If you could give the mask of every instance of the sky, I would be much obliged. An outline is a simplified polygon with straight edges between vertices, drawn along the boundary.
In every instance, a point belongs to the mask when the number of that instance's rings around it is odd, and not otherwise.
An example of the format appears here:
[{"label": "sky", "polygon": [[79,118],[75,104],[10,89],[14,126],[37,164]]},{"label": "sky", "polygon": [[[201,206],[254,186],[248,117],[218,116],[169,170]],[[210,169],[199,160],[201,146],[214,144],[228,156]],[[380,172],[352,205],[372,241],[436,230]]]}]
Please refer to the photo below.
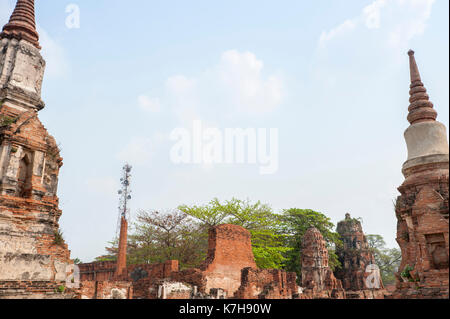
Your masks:
[{"label": "sky", "polygon": [[[395,247],[396,223],[393,201],[399,194],[397,188],[404,181],[400,168],[408,156],[403,134],[409,124],[406,120],[409,94],[408,49],[414,49],[422,78],[442,122],[449,128],[449,2],[445,0],[325,0],[319,1],[269,0],[226,1],[136,0],[124,1],[112,0],[46,1],[36,0],[36,16],[43,55],[47,62],[42,94],[47,107],[39,113],[41,121],[61,145],[64,164],[60,172],[58,193],[63,214],[60,223],[73,257],[88,262],[105,253],[104,248],[116,234],[121,170],[126,161],[133,165],[131,217],[141,210],[167,210],[186,204],[204,205],[216,197],[224,201],[233,197],[268,203],[276,212],[295,207],[319,211],[330,217],[335,224],[348,213],[362,219],[365,233],[383,235],[389,247]],[[278,169],[275,173],[262,175],[257,164],[175,164],[169,157],[175,141],[170,140],[171,132],[178,128],[192,129],[194,121],[223,132],[228,128],[278,128]],[[0,0],[0,24],[5,25],[14,5],[14,0]],[[79,9],[79,25],[68,23],[75,21],[73,8]]]}]

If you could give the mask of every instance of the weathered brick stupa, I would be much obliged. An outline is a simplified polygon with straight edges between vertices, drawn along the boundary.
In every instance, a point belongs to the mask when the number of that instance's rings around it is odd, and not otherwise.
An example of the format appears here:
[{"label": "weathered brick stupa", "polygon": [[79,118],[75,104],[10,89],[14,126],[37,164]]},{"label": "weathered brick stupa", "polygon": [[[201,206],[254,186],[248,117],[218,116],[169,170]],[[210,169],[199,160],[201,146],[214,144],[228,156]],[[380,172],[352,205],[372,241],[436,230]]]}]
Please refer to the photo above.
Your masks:
[{"label": "weathered brick stupa", "polygon": [[398,220],[397,231],[397,241],[400,246],[402,254],[402,260],[397,279],[397,289],[393,296],[395,298],[449,298],[449,208],[448,204],[449,194],[449,153],[446,129],[444,125],[436,120],[437,116],[420,76],[413,51],[409,51],[411,80],[410,101],[408,120],[411,124],[405,133],[405,137],[408,149],[408,158],[403,166],[404,182],[399,188],[400,195],[397,200],[396,207],[396,215]]},{"label": "weathered brick stupa", "polygon": [[[337,226],[337,231],[342,238],[343,246],[335,249],[342,267],[335,272],[336,277],[342,281],[348,299],[352,298],[356,299],[367,298],[384,298],[383,285],[379,271],[373,268],[368,266],[376,264],[375,259],[371,251],[366,237],[363,232],[361,222],[355,218],[351,218],[350,214],[346,214],[345,220],[339,222]],[[368,278],[370,276],[375,278]]]},{"label": "weathered brick stupa", "polygon": [[336,279],[329,265],[329,256],[325,241],[319,230],[315,228],[309,228],[305,234],[302,241],[302,254],[301,258],[302,268],[302,283],[303,293],[301,297],[303,299],[343,299],[346,297],[340,280]]},{"label": "weathered brick stupa", "polygon": [[63,293],[66,277],[67,266],[72,263],[69,251],[61,236],[58,223],[61,213],[58,207],[57,187],[59,170],[62,165],[59,149],[54,139],[47,131],[38,118],[38,111],[44,107],[41,97],[41,86],[44,74],[45,62],[40,53],[39,38],[35,28],[34,0],[18,0],[12,16],[0,35],[0,262],[0,298],[58,298],[71,296]]}]

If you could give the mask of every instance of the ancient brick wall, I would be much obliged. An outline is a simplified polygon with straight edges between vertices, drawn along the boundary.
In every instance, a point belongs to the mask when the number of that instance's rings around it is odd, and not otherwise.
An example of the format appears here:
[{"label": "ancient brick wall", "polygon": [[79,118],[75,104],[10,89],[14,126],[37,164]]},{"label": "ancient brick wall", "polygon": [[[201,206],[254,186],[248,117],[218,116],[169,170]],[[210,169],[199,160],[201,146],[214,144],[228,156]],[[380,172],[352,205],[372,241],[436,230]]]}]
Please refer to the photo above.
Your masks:
[{"label": "ancient brick wall", "polygon": [[[57,186],[57,177],[62,163],[56,143],[39,121],[35,112],[31,111],[17,115],[15,122],[0,128],[0,280],[25,281],[48,281],[63,282],[66,278],[67,266],[71,264],[70,253],[67,246],[58,235],[59,226],[58,221],[62,212],[58,209]],[[0,108],[0,118],[4,111],[11,111],[7,108]]]},{"label": "ancient brick wall", "polygon": [[103,262],[86,263],[77,265],[80,271],[80,281],[105,281],[112,280],[114,276],[116,268],[116,262],[112,261],[107,261]]},{"label": "ancient brick wall", "polygon": [[[179,262],[176,260],[169,260],[163,263],[148,265],[149,264],[133,265],[128,266],[126,271],[124,275],[128,278],[128,280],[136,281],[141,278],[147,278],[145,277],[159,279],[171,277],[172,273],[179,271]],[[123,278],[122,276],[118,278]]]},{"label": "ancient brick wall", "polygon": [[159,272],[160,276],[156,276],[143,278],[133,283],[134,295],[134,299],[185,299],[200,298],[200,296],[206,296],[205,290],[206,284],[206,276],[200,269],[189,269],[187,270],[173,272],[164,276]]},{"label": "ancient brick wall", "polygon": [[107,281],[83,281],[78,291],[78,298],[81,299],[133,299],[133,288],[131,282]]},{"label": "ancient brick wall", "polygon": [[[65,288],[65,282],[47,281],[13,281],[10,280],[6,281],[0,281],[0,299],[72,299],[77,297],[77,291],[72,290]],[[60,290],[62,287],[64,290]]]},{"label": "ancient brick wall", "polygon": [[[177,260],[169,260],[164,263],[156,264],[149,264],[131,265],[126,268],[120,276],[116,275],[116,262],[112,261],[98,262],[82,264],[78,265],[80,270],[80,280],[84,286],[88,287],[97,282],[109,283],[127,282],[134,287],[134,294],[136,299],[153,299],[157,296],[149,290],[157,290],[157,283],[166,278],[170,278],[175,273],[179,272],[179,265]],[[92,293],[86,293],[86,295],[92,296]]]},{"label": "ancient brick wall", "polygon": [[235,295],[235,298],[240,299],[291,299],[297,297],[299,293],[299,288],[296,282],[296,273],[288,273],[282,270],[274,269],[261,269],[245,268],[242,270],[241,285]]},{"label": "ancient brick wall", "polygon": [[215,227],[210,230],[209,237],[209,248],[207,257],[201,269],[205,273],[207,280],[205,289],[207,293],[212,288],[221,288],[225,290],[228,295],[232,295],[237,291],[240,286],[241,280],[241,269],[249,267],[256,268],[251,243],[251,235],[247,230],[239,226],[226,224]]},{"label": "ancient brick wall", "polygon": [[108,261],[98,262],[79,264],[78,266],[80,270],[80,281],[107,281],[111,280],[134,281],[144,278],[154,278],[158,279],[170,277],[173,272],[179,271],[179,263],[175,260],[169,260],[164,263],[156,264],[148,264],[130,265],[124,270],[122,274],[118,276],[116,275],[117,263],[114,261]]}]

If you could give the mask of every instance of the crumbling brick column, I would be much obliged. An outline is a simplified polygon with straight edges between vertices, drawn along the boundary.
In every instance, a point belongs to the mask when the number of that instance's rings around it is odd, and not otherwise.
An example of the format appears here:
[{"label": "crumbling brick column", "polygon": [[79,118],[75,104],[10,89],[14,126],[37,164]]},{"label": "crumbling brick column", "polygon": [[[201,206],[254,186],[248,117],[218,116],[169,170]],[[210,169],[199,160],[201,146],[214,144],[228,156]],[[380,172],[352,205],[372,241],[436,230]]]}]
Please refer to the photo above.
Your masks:
[{"label": "crumbling brick column", "polygon": [[127,244],[128,236],[127,238],[128,228],[128,222],[124,216],[122,216],[121,219],[120,233],[119,242],[119,247],[117,260],[116,271],[116,276],[120,276],[124,274],[126,272],[127,266]]},{"label": "crumbling brick column", "polygon": [[241,270],[248,267],[252,268],[256,268],[251,243],[251,234],[245,229],[239,226],[226,224],[212,228],[209,233],[209,247],[207,257],[201,268],[206,277],[206,292],[209,293],[210,288],[220,288],[226,291],[228,296],[232,296],[238,289],[241,283]]},{"label": "crumbling brick column", "polygon": [[336,279],[328,264],[329,258],[325,240],[320,232],[317,228],[309,228],[305,234],[302,241],[302,254],[301,258],[302,268],[302,288],[304,288],[304,296],[312,298],[344,298],[345,294],[343,290],[341,281]]},{"label": "crumbling brick column", "polygon": [[[342,281],[343,287],[346,291],[359,291],[375,287],[367,287],[366,282],[367,277],[372,273],[370,272],[366,272],[368,266],[376,264],[374,256],[370,250],[369,244],[363,232],[361,223],[358,219],[351,218],[350,214],[346,214],[345,220],[339,222],[337,226],[337,231],[341,236],[343,244],[343,247],[338,247],[336,251],[340,261],[342,268],[336,271],[336,277]],[[383,289],[384,287],[381,278],[379,276],[378,289]]]}]

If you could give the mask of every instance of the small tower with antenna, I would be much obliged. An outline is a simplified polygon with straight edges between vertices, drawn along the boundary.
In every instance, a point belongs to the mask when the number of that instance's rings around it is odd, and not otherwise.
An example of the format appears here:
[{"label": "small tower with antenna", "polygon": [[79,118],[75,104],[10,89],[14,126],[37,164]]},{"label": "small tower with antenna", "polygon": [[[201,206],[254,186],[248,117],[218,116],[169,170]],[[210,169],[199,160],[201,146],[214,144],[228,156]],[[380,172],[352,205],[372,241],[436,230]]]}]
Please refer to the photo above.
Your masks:
[{"label": "small tower with antenna", "polygon": [[132,166],[126,164],[123,168],[123,176],[121,179],[121,184],[122,186],[118,193],[120,197],[119,206],[120,231],[118,253],[116,269],[116,276],[123,275],[127,267],[127,241],[128,221],[130,213],[129,204],[131,197],[130,183]]}]

